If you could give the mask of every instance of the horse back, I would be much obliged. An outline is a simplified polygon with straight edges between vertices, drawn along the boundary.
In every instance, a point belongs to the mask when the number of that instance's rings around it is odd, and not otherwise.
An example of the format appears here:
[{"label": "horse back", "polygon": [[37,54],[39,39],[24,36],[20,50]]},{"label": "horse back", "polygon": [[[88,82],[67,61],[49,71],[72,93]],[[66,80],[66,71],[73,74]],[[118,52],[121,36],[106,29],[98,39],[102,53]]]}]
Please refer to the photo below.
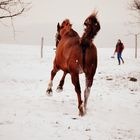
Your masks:
[{"label": "horse back", "polygon": [[78,55],[76,54],[79,54],[81,50],[79,46],[80,42],[80,38],[78,34],[73,30],[71,32],[67,32],[69,33],[67,34],[61,39],[59,43],[56,51],[55,62],[54,62],[57,66],[58,67],[63,70],[65,71],[69,71],[69,66],[68,66],[70,61],[72,60],[70,59],[74,60],[78,59]]}]

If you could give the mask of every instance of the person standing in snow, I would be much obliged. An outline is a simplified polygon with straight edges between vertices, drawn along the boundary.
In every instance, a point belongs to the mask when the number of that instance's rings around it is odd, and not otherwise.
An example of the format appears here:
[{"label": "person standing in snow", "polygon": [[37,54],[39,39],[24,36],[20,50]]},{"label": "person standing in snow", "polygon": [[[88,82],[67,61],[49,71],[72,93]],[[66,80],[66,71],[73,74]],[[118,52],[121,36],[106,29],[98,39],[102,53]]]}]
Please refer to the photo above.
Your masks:
[{"label": "person standing in snow", "polygon": [[117,54],[118,63],[120,66],[122,60],[122,63],[124,63],[124,61],[122,57],[122,51],[124,50],[124,46],[120,39],[118,39],[118,41],[116,45],[115,51],[114,52],[114,56],[116,52]]}]

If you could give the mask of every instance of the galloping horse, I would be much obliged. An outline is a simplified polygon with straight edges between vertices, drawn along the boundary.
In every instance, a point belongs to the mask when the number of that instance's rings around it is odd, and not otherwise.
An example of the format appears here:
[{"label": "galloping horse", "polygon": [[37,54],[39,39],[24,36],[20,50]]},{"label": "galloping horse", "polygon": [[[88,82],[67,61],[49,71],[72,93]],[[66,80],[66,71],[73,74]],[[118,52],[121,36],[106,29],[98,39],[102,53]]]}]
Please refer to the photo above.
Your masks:
[{"label": "galloping horse", "polygon": [[[73,30],[71,25],[70,22],[63,21],[59,28],[59,31],[61,38],[59,41],[56,51],[56,56],[55,56],[53,68],[51,72],[51,78],[46,92],[51,95],[53,82],[54,77],[59,70],[63,70],[65,74],[69,73],[71,75],[71,79],[76,91],[78,99],[78,103],[79,115],[83,116],[86,112],[87,102],[90,92],[91,87],[93,82],[93,78],[95,74],[97,66],[97,51],[95,46],[92,42],[97,33],[100,29],[100,25],[96,17],[97,13],[93,13],[84,21],[85,28],[84,32],[81,38],[79,36],[76,31]],[[81,73],[85,73],[86,81],[86,87],[84,91],[84,104],[81,98],[81,90],[79,80],[79,74]]]},{"label": "galloping horse", "polygon": [[[60,30],[63,26],[63,31],[65,27],[65,30],[69,31],[71,29],[72,25],[69,20],[70,19],[65,19],[62,23],[61,28],[59,23],[58,22],[57,27],[56,40],[56,46],[57,48],[59,41],[60,43],[61,37],[62,36],[63,36],[62,32],[60,36]],[[63,75],[60,81],[58,86],[57,87],[57,91],[60,92],[63,90],[64,81],[66,76],[67,72],[64,71]]]}]

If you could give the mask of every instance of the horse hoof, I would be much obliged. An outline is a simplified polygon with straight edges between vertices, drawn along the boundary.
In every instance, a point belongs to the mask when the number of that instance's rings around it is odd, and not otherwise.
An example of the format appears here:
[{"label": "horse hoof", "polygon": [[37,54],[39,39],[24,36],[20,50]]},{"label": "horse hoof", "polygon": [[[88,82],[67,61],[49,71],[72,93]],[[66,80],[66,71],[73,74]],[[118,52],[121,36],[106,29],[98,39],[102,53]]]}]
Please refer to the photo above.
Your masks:
[{"label": "horse hoof", "polygon": [[82,103],[79,108],[79,116],[84,116],[86,113],[86,111],[85,111],[83,103]]},{"label": "horse hoof", "polygon": [[59,86],[58,86],[56,90],[58,93],[62,92],[63,90],[63,88]]},{"label": "horse hoof", "polygon": [[83,111],[79,111],[79,116],[83,117],[86,113],[86,112],[82,110]]},{"label": "horse hoof", "polygon": [[52,89],[47,89],[46,92],[48,96],[52,96],[53,94],[52,93]]}]

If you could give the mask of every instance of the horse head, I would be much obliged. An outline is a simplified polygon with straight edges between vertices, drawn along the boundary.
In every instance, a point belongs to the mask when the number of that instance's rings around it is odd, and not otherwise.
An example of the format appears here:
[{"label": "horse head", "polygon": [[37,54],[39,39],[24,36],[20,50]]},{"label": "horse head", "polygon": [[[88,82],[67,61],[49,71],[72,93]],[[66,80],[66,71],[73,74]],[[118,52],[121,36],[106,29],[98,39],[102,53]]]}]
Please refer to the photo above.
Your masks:
[{"label": "horse head", "polygon": [[72,26],[72,25],[69,20],[70,19],[65,19],[60,26],[59,22],[57,25],[57,37],[56,37],[60,42],[60,40],[65,34],[71,30]]}]

